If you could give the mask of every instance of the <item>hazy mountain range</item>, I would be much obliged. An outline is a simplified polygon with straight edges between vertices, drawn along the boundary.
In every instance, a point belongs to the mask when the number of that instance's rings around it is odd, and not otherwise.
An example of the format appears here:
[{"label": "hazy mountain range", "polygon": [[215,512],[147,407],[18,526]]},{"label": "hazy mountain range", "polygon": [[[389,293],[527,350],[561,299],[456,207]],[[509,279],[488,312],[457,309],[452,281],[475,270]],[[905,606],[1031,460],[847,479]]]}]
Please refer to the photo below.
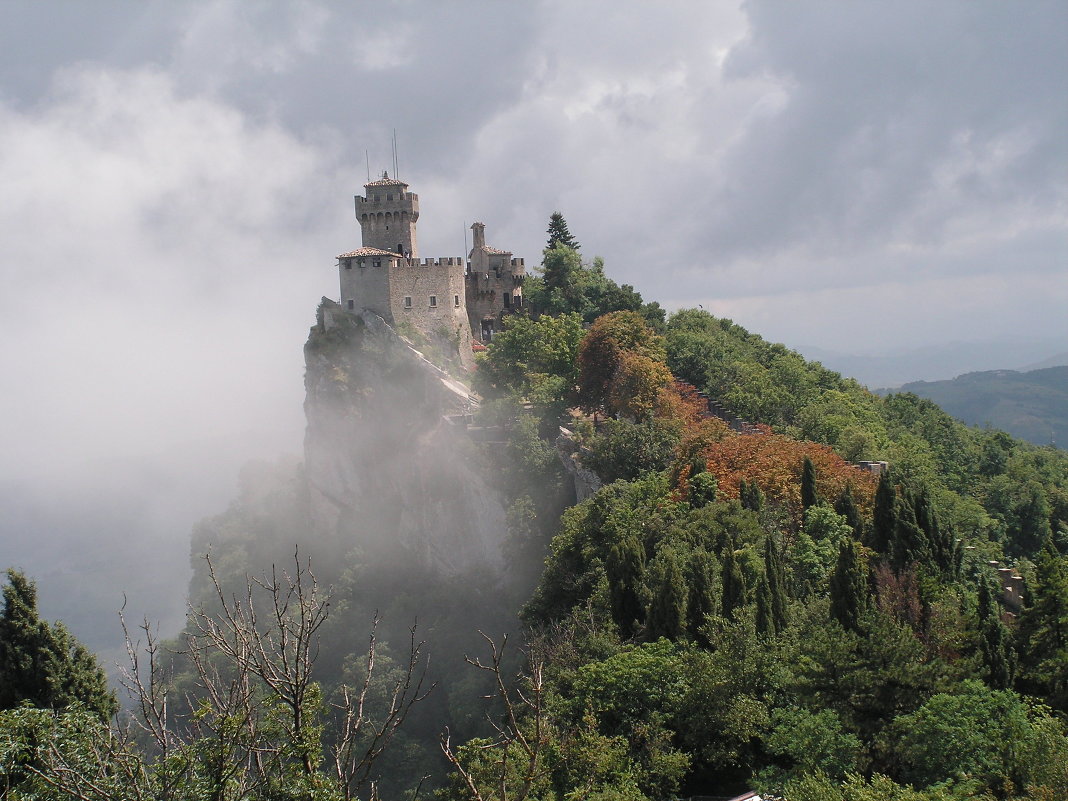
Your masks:
[{"label": "hazy mountain range", "polygon": [[968,373],[996,370],[1013,370],[1023,372],[1042,368],[1068,365],[1068,351],[1063,340],[1044,339],[1040,340],[985,342],[958,342],[938,343],[916,349],[905,349],[876,353],[860,354],[803,346],[797,348],[806,358],[819,361],[826,367],[853,378],[870,388],[897,388],[909,382],[948,380]]},{"label": "hazy mountain range", "polygon": [[922,381],[905,384],[899,389],[931,399],[952,415],[966,423],[1002,429],[1015,436],[1039,444],[1055,443],[1063,447],[1068,440],[1068,367],[1058,366],[1023,372],[1008,370],[999,370],[969,373],[950,380],[931,382]]}]

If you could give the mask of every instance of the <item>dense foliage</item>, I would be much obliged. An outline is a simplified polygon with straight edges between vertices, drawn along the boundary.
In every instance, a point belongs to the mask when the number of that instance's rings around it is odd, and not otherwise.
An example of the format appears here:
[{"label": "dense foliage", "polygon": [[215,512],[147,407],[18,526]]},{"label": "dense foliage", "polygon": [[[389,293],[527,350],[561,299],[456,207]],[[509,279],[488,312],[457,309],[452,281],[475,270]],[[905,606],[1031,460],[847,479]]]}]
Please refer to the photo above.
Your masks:
[{"label": "dense foliage", "polygon": [[[697,309],[678,312],[661,327],[647,323],[636,302],[627,310],[606,310],[588,326],[553,407],[534,405],[544,431],[561,421],[576,430],[585,463],[607,483],[599,493],[565,513],[539,586],[523,612],[543,674],[545,703],[527,722],[546,734],[542,765],[545,784],[529,783],[535,797],[562,798],[581,789],[630,798],[725,792],[755,785],[790,798],[1053,798],[1068,792],[1065,686],[1068,681],[1068,504],[1068,461],[1064,453],[959,424],[930,402],[905,393],[881,399],[853,382]],[[997,558],[1025,576],[1024,608],[1014,607],[988,563]],[[753,424],[740,433],[706,413],[693,387]],[[580,739],[584,750],[597,745],[599,772],[568,780]],[[492,344],[480,368],[492,374],[507,368],[509,352]],[[482,753],[476,775],[489,787],[500,766]],[[860,459],[890,463],[879,479],[852,464]],[[591,424],[557,412],[570,404],[594,415]],[[545,316],[513,323],[522,330],[554,324]]]}]

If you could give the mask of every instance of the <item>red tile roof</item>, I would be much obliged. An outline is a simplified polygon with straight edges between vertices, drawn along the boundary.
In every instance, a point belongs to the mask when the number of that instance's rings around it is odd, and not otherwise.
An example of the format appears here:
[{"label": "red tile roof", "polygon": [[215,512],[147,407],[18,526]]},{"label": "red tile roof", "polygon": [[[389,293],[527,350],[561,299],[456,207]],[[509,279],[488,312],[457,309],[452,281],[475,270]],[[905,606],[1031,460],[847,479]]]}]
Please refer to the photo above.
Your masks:
[{"label": "red tile roof", "polygon": [[394,252],[371,247],[362,247],[350,252],[341,254],[337,256],[338,259],[345,258],[369,256],[391,256],[397,258],[402,258],[401,254]]},{"label": "red tile roof", "polygon": [[376,186],[408,186],[408,184],[396,178],[389,178],[387,174],[384,173],[382,178],[377,180],[368,182],[364,184],[365,187]]}]

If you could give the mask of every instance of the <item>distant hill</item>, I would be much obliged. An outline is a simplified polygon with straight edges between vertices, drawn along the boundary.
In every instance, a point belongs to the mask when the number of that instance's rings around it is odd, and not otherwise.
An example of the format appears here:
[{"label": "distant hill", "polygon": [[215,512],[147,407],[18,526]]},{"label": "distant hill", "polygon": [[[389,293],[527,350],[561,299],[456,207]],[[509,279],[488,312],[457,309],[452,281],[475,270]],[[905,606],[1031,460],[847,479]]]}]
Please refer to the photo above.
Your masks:
[{"label": "distant hill", "polygon": [[1024,372],[1001,370],[968,373],[951,380],[927,382],[919,381],[905,384],[897,391],[910,392],[935,402],[946,411],[966,423],[1003,429],[1014,436],[1039,444],[1049,444],[1052,436],[1062,448],[1068,441],[1068,367],[1058,366]]},{"label": "distant hill", "polygon": [[1022,366],[1018,368],[1021,372],[1025,372],[1043,369],[1051,367],[1068,366],[1068,350],[1050,357],[1039,362]]},{"label": "distant hill", "polygon": [[1068,353],[1062,352],[1063,340],[1048,339],[1031,341],[957,342],[934,343],[921,348],[897,350],[879,353],[849,353],[807,346],[798,348],[807,358],[820,361],[825,367],[855,379],[869,387],[897,387],[912,381],[938,381],[971,372],[1005,368],[1021,371],[1068,365]]}]

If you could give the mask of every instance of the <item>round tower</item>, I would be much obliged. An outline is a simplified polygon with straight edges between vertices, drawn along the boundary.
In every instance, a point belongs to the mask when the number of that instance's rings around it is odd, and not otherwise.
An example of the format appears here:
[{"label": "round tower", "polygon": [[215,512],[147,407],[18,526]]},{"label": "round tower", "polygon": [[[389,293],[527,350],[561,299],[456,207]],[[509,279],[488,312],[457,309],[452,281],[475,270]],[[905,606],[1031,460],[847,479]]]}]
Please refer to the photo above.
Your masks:
[{"label": "round tower", "polygon": [[407,184],[383,172],[382,178],[365,184],[365,197],[355,196],[355,210],[357,219],[361,224],[363,246],[391,252],[413,259],[418,256],[416,225],[419,214],[418,194],[409,192]]}]

